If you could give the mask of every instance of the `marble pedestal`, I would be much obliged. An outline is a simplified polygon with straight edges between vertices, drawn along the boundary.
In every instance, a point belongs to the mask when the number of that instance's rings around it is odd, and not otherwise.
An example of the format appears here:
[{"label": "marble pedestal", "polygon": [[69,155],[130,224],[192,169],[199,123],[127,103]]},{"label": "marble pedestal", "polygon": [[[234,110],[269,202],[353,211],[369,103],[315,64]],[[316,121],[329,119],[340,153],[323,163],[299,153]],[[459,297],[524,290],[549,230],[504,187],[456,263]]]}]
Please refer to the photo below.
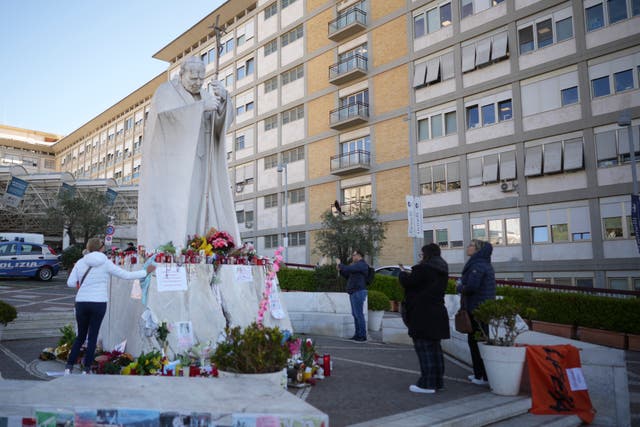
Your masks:
[{"label": "marble pedestal", "polygon": [[[257,320],[259,304],[265,287],[266,272],[263,266],[222,265],[214,275],[213,265],[205,264],[185,265],[187,280],[187,291],[158,292],[157,275],[165,273],[164,268],[172,268],[160,263],[148,289],[147,305],[158,322],[166,322],[170,326],[175,322],[191,321],[195,343],[211,342],[214,346],[226,326],[240,326],[244,327]],[[130,298],[132,282],[112,277],[108,308],[100,330],[99,342],[101,341],[104,349],[110,350],[126,339],[126,351],[137,357],[141,352],[148,352],[155,348],[159,349],[160,345],[154,335],[146,336],[142,316],[145,309],[140,299]],[[281,302],[283,318],[279,319],[274,318],[269,307],[264,317],[264,325],[292,331],[291,321],[283,302]],[[168,335],[168,352],[170,357],[185,350],[178,341],[176,332]],[[277,286],[273,286],[273,291],[277,293]]]}]

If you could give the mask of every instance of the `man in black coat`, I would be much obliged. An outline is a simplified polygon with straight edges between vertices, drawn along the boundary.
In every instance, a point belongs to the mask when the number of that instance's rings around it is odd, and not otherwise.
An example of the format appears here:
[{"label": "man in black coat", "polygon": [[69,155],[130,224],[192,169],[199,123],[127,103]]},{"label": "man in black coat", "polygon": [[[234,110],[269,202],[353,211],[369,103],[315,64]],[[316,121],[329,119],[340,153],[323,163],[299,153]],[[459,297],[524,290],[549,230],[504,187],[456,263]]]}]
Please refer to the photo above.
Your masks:
[{"label": "man in black coat", "polygon": [[423,393],[434,393],[438,389],[443,389],[444,361],[440,340],[450,338],[449,323],[449,318],[444,300],[444,296],[448,280],[448,264],[441,256],[440,246],[432,243],[422,247],[422,261],[413,267],[410,272],[406,271],[402,265],[399,280],[405,290],[406,310],[406,318],[409,334],[413,340],[415,350],[419,360],[421,371],[421,376],[416,385],[409,386],[410,392]]}]

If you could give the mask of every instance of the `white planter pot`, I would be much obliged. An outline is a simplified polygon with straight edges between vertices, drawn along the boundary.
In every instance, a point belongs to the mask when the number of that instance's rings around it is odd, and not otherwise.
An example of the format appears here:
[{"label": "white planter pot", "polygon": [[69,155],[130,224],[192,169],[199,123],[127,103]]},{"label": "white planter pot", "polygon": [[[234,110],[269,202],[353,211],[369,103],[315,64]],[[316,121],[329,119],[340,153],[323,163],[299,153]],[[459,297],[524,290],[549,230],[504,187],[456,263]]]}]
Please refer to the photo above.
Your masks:
[{"label": "white planter pot", "polygon": [[510,347],[494,346],[483,343],[478,343],[481,356],[483,360],[489,382],[492,392],[499,395],[512,396],[518,395],[526,356],[526,347]]},{"label": "white planter pot", "polygon": [[247,374],[243,373],[236,373],[219,370],[219,377],[222,378],[247,379],[251,381],[257,380],[265,380],[285,389],[287,389],[287,371],[285,367],[283,370],[271,373],[259,373],[255,374],[251,373]]},{"label": "white planter pot", "polygon": [[368,330],[373,331],[378,331],[381,329],[383,316],[384,316],[384,311],[378,311],[368,310]]}]

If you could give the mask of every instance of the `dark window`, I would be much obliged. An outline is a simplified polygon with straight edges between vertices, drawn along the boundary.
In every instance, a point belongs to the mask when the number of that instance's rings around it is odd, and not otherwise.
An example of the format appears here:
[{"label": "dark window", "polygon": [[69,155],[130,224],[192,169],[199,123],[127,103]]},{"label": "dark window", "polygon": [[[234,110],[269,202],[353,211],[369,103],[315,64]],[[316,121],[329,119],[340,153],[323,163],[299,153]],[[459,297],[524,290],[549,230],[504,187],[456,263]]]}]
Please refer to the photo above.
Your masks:
[{"label": "dark window", "polygon": [[512,118],[512,100],[508,99],[510,100],[506,100],[498,102],[498,117],[499,121],[504,121],[513,119]]},{"label": "dark window", "polygon": [[534,48],[533,30],[532,26],[528,26],[519,30],[519,38],[520,54],[523,54],[532,51]]},{"label": "dark window", "polygon": [[569,17],[556,22],[556,32],[557,42],[560,42],[564,40],[569,39],[573,37],[572,21],[572,17]]},{"label": "dark window", "polygon": [[603,76],[605,77],[597,78],[592,80],[592,92],[594,98],[611,94],[610,89],[609,76]]},{"label": "dark window", "polygon": [[547,19],[547,20],[536,23],[537,39],[538,48],[544,47],[553,43],[553,30],[552,23],[551,19]]},{"label": "dark window", "polygon": [[586,19],[587,31],[592,31],[597,29],[603,27],[604,23],[604,16],[603,7],[602,3],[597,5],[593,6],[586,9]]},{"label": "dark window", "polygon": [[482,120],[483,126],[495,123],[495,108],[494,104],[490,104],[482,106]]},{"label": "dark window", "polygon": [[576,86],[564,89],[561,90],[561,94],[562,104],[563,106],[577,103],[578,101],[578,90],[577,86]]},{"label": "dark window", "polygon": [[627,19],[627,11],[626,0],[607,0],[607,6],[609,21],[610,24],[626,19]]},{"label": "dark window", "polygon": [[467,107],[466,111],[467,113],[467,128],[470,129],[474,128],[479,126],[479,110],[477,105]]},{"label": "dark window", "polygon": [[614,79],[615,93],[620,92],[628,90],[633,89],[634,85],[633,80],[633,70],[629,69],[621,72],[614,73]]}]

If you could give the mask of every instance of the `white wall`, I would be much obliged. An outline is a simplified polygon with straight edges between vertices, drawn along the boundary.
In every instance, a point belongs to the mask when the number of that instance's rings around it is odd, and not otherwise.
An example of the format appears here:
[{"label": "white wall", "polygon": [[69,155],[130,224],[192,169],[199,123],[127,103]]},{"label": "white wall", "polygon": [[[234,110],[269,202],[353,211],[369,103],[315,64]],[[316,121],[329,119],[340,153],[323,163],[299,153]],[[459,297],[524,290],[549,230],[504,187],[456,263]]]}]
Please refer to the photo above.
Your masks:
[{"label": "white wall", "polygon": [[304,97],[305,82],[305,78],[300,78],[296,80],[285,85],[280,88],[281,92],[281,99],[282,105],[285,105],[296,100]]}]

